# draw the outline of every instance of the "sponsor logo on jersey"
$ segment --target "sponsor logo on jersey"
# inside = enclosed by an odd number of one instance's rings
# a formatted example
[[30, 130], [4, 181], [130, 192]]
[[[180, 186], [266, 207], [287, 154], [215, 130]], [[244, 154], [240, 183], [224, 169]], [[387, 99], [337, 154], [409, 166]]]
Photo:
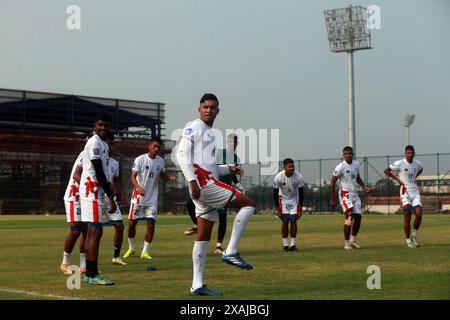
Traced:
[[192, 128], [188, 128], [185, 130], [185, 134], [187, 135], [190, 135], [192, 132]]
[[156, 167], [157, 172], [158, 171], [160, 170], [160, 166], [158, 164]]

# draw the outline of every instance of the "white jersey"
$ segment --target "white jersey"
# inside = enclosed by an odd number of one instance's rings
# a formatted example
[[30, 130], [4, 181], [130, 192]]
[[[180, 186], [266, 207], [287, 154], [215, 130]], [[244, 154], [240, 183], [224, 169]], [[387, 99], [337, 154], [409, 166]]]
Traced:
[[354, 160], [349, 165], [345, 160], [338, 165], [337, 165], [332, 175], [339, 178], [339, 188], [341, 191], [356, 192], [358, 191], [358, 185], [356, 179], [359, 174], [359, 170], [360, 166], [358, 161]]
[[80, 183], [80, 200], [88, 200], [92, 201], [98, 199], [98, 195], [104, 194], [104, 191], [100, 185], [96, 175], [94, 167], [91, 160], [100, 159], [102, 163], [103, 171], [106, 177], [107, 181], [110, 181], [109, 154], [109, 149], [108, 144], [95, 134], [86, 143], [83, 153], [83, 170]]
[[213, 182], [212, 178], [217, 180], [220, 175], [229, 174], [228, 165], [216, 165], [216, 151], [215, 136], [211, 128], [199, 119], [195, 120], [190, 122], [185, 126], [178, 150], [177, 156], [179, 164], [187, 181], [197, 180], [200, 187], [203, 188]]
[[77, 168], [78, 167], [82, 167], [83, 165], [83, 152], [81, 152], [78, 156], [74, 164], [72, 169], [67, 187], [64, 196], [64, 200], [67, 201], [74, 201], [78, 202], [79, 198], [78, 193], [79, 186], [77, 182], [73, 179], [74, 174]]
[[[158, 196], [158, 189], [160, 174], [161, 172], [165, 172], [165, 161], [160, 156], [156, 156], [155, 159], [151, 159], [147, 154], [143, 154], [136, 158], [133, 164], [132, 171], [137, 173], [136, 179], [138, 183], [144, 190], [144, 197], [140, 196], [139, 205], [146, 206], [157, 206]], [[136, 198], [137, 196], [136, 192], [133, 192], [132, 198]]]
[[414, 160], [410, 164], [406, 159], [402, 159], [393, 163], [389, 166], [391, 170], [395, 172], [406, 187], [408, 192], [418, 192], [419, 189], [416, 183], [416, 179], [417, 175], [423, 168], [420, 161]]
[[110, 158], [110, 164], [109, 162], [110, 170], [110, 174], [109, 179], [108, 181], [112, 183], [114, 178], [120, 177], [119, 176], [120, 173], [119, 168], [119, 162], [112, 158]]
[[294, 204], [298, 204], [299, 196], [299, 188], [304, 187], [304, 181], [303, 177], [301, 173], [295, 170], [291, 177], [287, 177], [284, 170], [275, 175], [273, 187], [279, 190], [279, 196], [282, 200], [286, 202], [286, 201]]

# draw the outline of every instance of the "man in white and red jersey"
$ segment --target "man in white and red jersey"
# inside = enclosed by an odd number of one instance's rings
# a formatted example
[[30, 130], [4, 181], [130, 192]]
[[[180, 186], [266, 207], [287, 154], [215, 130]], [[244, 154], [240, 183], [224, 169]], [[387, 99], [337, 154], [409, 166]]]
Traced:
[[109, 181], [108, 183], [110, 173], [109, 162], [109, 147], [105, 141], [111, 129], [111, 117], [107, 114], [99, 114], [95, 120], [95, 133], [86, 143], [83, 153], [83, 169], [79, 188], [81, 204], [82, 221], [88, 223], [88, 232], [86, 242], [86, 269], [85, 282], [94, 285], [113, 285], [114, 282], [103, 277], [98, 271], [98, 258], [100, 241], [103, 233], [102, 221], [102, 217], [106, 209], [106, 203], [105, 194], [106, 194], [110, 212], [115, 212], [117, 207], [114, 198]]
[[147, 221], [147, 229], [144, 241], [144, 245], [140, 257], [144, 259], [151, 259], [148, 250], [149, 246], [153, 240], [157, 213], [158, 199], [158, 190], [159, 180], [167, 181], [172, 183], [176, 182], [175, 176], [170, 176], [165, 173], [165, 162], [163, 158], [159, 156], [162, 144], [160, 138], [154, 137], [147, 144], [148, 153], [141, 155], [135, 159], [132, 169], [131, 180], [134, 187], [130, 205], [129, 217], [128, 236], [129, 248], [123, 258], [127, 258], [135, 253], [135, 246], [136, 226], [139, 220]]
[[361, 201], [358, 195], [358, 184], [367, 193], [371, 192], [372, 188], [365, 185], [360, 177], [359, 172], [360, 167], [359, 162], [353, 159], [353, 148], [347, 145], [343, 150], [343, 155], [344, 161], [337, 165], [331, 178], [330, 189], [331, 187], [330, 202], [330, 206], [335, 209], [336, 205], [335, 185], [339, 179], [339, 199], [342, 209], [345, 213], [344, 236], [345, 241], [344, 245], [344, 249], [348, 250], [361, 248], [360, 246], [356, 241], [356, 237], [359, 231], [361, 223]]
[[[422, 165], [419, 161], [414, 160], [415, 152], [413, 145], [408, 145], [405, 149], [405, 158], [392, 163], [389, 167], [384, 170], [384, 173], [395, 180], [400, 184], [400, 199], [404, 213], [404, 231], [406, 238], [406, 243], [409, 248], [414, 248], [419, 246], [417, 239], [417, 233], [421, 223], [422, 217], [422, 204], [419, 189], [416, 183], [416, 178], [422, 173], [423, 169]], [[414, 227], [411, 237], [411, 216], [413, 212], [415, 214]]]
[[[113, 264], [124, 266], [128, 264], [120, 258], [120, 253], [123, 241], [123, 236], [124, 228], [122, 218], [122, 214], [120, 209], [117, 203], [118, 199], [121, 195], [121, 185], [119, 179], [120, 171], [119, 162], [111, 157], [110, 156], [109, 161], [110, 173], [108, 181], [112, 185], [112, 190], [115, 196], [114, 200], [116, 203], [116, 212], [109, 212], [110, 208], [107, 204], [107, 212], [106, 214], [108, 222], [103, 225], [113, 225], [115, 230], [114, 241], [114, 251], [112, 261]], [[113, 133], [110, 132], [106, 140], [110, 151], [113, 146], [115, 138]]]
[[[284, 170], [280, 172], [275, 176], [273, 185], [274, 191], [274, 201], [277, 211], [277, 215], [282, 221], [282, 226], [281, 230], [283, 246], [283, 251], [297, 251], [296, 243], [297, 229], [297, 221], [302, 215], [304, 179], [301, 173], [295, 170], [294, 160], [288, 158], [283, 160], [283, 166]], [[289, 233], [291, 238], [290, 245], [288, 237]], [[290, 221], [290, 231], [288, 234], [289, 225]]]
[[77, 240], [82, 233], [82, 237], [80, 241], [80, 273], [86, 273], [85, 243], [87, 232], [87, 224], [81, 221], [81, 211], [79, 199], [79, 186], [82, 170], [82, 159], [83, 151], [78, 156], [73, 166], [64, 196], [65, 209], [68, 223], [70, 223], [70, 231], [65, 240], [64, 245], [64, 249], [63, 260], [60, 266], [60, 269], [64, 274], [69, 275], [73, 272], [69, 269], [71, 264], [71, 254]]
[[189, 185], [191, 197], [195, 204], [198, 227], [197, 240], [194, 244], [192, 256], [193, 260], [193, 280], [190, 294], [194, 296], [219, 296], [224, 294], [207, 288], [203, 281], [208, 243], [211, 237], [211, 232], [215, 221], [219, 220], [217, 208], [239, 208], [233, 224], [233, 229], [229, 243], [221, 258], [223, 262], [248, 270], [254, 268], [242, 259], [238, 251], [238, 245], [249, 220], [255, 210], [255, 202], [228, 185], [218, 180], [220, 175], [233, 174], [244, 174], [239, 166], [216, 165], [216, 154], [215, 138], [212, 128], [215, 119], [219, 111], [219, 101], [215, 95], [209, 93], [202, 96], [198, 109], [200, 118], [190, 122], [185, 127], [178, 148], [177, 159], [185, 178]]

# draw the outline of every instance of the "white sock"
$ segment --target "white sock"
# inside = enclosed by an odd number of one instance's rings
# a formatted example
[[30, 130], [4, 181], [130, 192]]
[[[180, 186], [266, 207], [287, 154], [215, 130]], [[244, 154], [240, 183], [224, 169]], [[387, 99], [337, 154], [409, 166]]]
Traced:
[[86, 268], [86, 254], [84, 253], [80, 253], [80, 269]]
[[408, 238], [406, 240], [407, 243], [411, 242], [411, 240], [412, 239]]
[[416, 237], [417, 235], [418, 230], [417, 229], [413, 229], [412, 233], [412, 237]]
[[356, 240], [356, 236], [352, 235], [350, 237], [350, 242], [355, 242]]
[[226, 249], [226, 254], [233, 254], [238, 252], [238, 246], [241, 238], [244, 232], [251, 217], [255, 210], [255, 207], [242, 207], [236, 215], [233, 223], [233, 227], [229, 243]]
[[291, 236], [291, 246], [296, 246], [296, 238], [292, 238]]
[[134, 250], [135, 248], [135, 237], [131, 238], [128, 238], [129, 248], [130, 250]]
[[217, 242], [216, 247], [217, 249], [217, 247], [221, 247], [222, 245], [222, 243], [221, 242]]
[[283, 246], [286, 247], [289, 245], [289, 239], [287, 238], [282, 238]]
[[195, 241], [192, 254], [193, 264], [193, 275], [192, 290], [193, 290], [203, 287], [203, 279], [205, 267], [207, 251], [209, 241]]
[[62, 264], [69, 264], [70, 266], [71, 262], [71, 253], [68, 253], [64, 251]]
[[148, 248], [150, 244], [149, 242], [145, 241], [144, 240], [144, 244], [143, 248], [142, 253], [147, 252], [148, 252]]
[[344, 243], [345, 245], [349, 245], [350, 241], [349, 243], [349, 240], [345, 240]]

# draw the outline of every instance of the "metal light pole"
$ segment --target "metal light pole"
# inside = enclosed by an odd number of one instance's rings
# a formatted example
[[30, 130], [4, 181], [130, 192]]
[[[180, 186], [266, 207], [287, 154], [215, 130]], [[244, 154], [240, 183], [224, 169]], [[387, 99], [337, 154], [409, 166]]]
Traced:
[[356, 127], [355, 113], [354, 82], [353, 51], [360, 50], [371, 49], [371, 41], [370, 30], [367, 23], [368, 17], [367, 9], [360, 6], [350, 6], [350, 7], [327, 10], [324, 11], [330, 49], [333, 52], [347, 52], [348, 56], [348, 99], [349, 121], [348, 127], [349, 139], [349, 144], [354, 150], [356, 156], [356, 137], [355, 133]]
[[410, 145], [410, 126], [414, 123], [415, 117], [415, 115], [413, 114], [407, 114], [405, 117], [404, 121], [404, 125], [407, 129], [407, 145]]

